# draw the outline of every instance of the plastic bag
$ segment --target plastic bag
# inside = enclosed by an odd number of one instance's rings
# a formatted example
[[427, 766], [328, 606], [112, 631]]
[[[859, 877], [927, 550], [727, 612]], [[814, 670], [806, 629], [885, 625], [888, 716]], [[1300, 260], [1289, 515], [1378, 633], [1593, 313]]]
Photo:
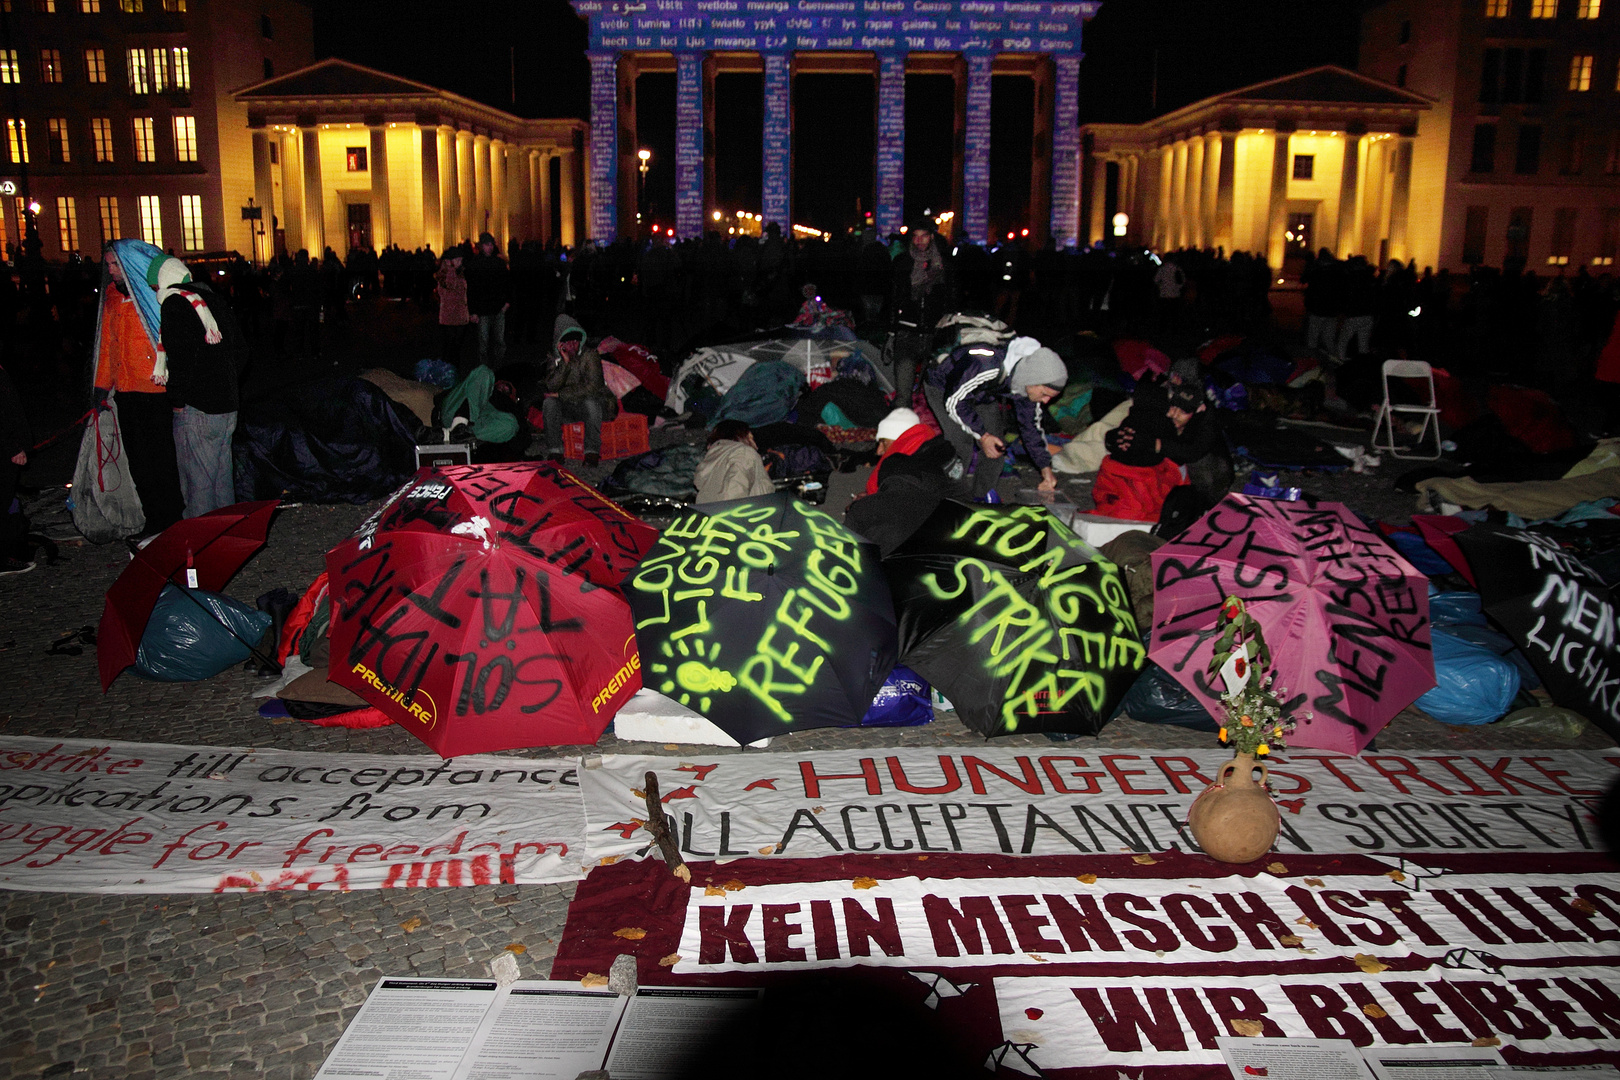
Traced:
[[860, 722], [861, 727], [898, 727], [919, 726], [930, 722], [935, 718], [931, 701], [930, 684], [906, 666], [895, 666]]
[[1125, 695], [1115, 715], [1123, 714], [1143, 723], [1172, 725], [1213, 733], [1219, 731], [1220, 725], [1204, 706], [1166, 671], [1155, 663], [1148, 662]]
[[1522, 684], [1519, 669], [1510, 661], [1497, 656], [1487, 648], [1436, 627], [1431, 636], [1437, 686], [1418, 698], [1414, 705], [1436, 720], [1454, 725], [1482, 725], [1498, 720], [1510, 707]]
[[144, 511], [130, 471], [120, 425], [115, 391], [109, 391], [105, 410], [94, 411], [86, 425], [75, 470], [71, 506], [74, 525], [86, 539], [95, 544], [103, 544], [136, 535], [145, 527]]
[[1430, 618], [1433, 625], [1446, 627], [1468, 625], [1483, 627], [1489, 625], [1482, 609], [1480, 593], [1469, 591], [1438, 592], [1431, 587], [1429, 595]]
[[142, 636], [134, 667], [137, 674], [156, 681], [181, 682], [205, 680], [250, 657], [249, 641], [256, 643], [272, 623], [271, 616], [219, 594], [198, 590], [183, 590], [170, 583], [160, 595]]
[[1587, 729], [1587, 721], [1579, 714], [1571, 710], [1557, 706], [1541, 706], [1521, 709], [1508, 714], [1495, 724], [1495, 728], [1505, 728], [1542, 738], [1553, 738], [1572, 741], [1580, 737]]

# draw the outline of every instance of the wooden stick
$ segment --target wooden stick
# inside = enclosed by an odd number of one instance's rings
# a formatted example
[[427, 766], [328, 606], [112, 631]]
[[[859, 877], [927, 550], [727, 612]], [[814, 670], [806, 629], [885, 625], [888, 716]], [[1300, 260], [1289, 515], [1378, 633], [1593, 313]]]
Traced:
[[648, 771], [644, 779], [644, 796], [648, 812], [647, 829], [659, 846], [664, 860], [670, 868], [672, 874], [690, 884], [691, 874], [680, 854], [678, 846], [670, 832], [661, 803], [658, 781], [655, 772]]

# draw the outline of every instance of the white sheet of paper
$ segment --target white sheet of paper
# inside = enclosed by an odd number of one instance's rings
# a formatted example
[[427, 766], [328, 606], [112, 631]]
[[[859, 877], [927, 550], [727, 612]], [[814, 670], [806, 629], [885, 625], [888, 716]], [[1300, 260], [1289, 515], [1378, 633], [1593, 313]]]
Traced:
[[764, 990], [754, 988], [687, 987], [642, 987], [628, 1004], [605, 1067], [614, 1080], [659, 1080], [688, 1074], [700, 1055], [712, 1048], [714, 1040], [726, 1037], [727, 1029], [744, 1020], [749, 1012], [758, 1006]]
[[1258, 1076], [1269, 1080], [1374, 1080], [1354, 1042], [1346, 1040], [1244, 1038], [1224, 1036], [1217, 1038], [1217, 1044], [1235, 1080], [1254, 1080]]
[[[1254, 670], [1249, 662], [1252, 647], [1248, 642], [1234, 648], [1226, 661], [1218, 671], [1225, 685], [1227, 698], [1237, 694], [1247, 686]], [[1243, 662], [1242, 674], [1237, 673], [1239, 661]]]
[[317, 1074], [317, 1080], [387, 1076], [392, 1068], [409, 1073], [414, 1080], [451, 1080], [498, 992], [494, 980], [387, 978], [381, 978]]
[[600, 1070], [628, 999], [608, 990], [585, 990], [576, 982], [518, 981], [498, 995], [476, 1035], [455, 1080], [573, 1080], [581, 1072]]

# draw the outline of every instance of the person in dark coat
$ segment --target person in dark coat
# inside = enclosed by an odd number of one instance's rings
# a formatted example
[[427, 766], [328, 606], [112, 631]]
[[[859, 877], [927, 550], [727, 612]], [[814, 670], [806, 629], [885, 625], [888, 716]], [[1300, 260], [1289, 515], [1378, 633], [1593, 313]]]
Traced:
[[968, 497], [970, 487], [963, 475], [963, 466], [950, 442], [923, 423], [910, 408], [896, 408], [877, 427], [878, 461], [869, 478], [865, 493], [854, 500], [846, 510], [845, 523], [858, 534], [878, 545], [884, 557], [892, 553], [929, 517], [942, 500]]
[[224, 300], [204, 285], [193, 283], [188, 268], [177, 258], [154, 259], [148, 269], [148, 283], [157, 291], [161, 309], [161, 342], [168, 364], [167, 394], [173, 411], [173, 434], [186, 517], [196, 517], [236, 502], [233, 478], [232, 444], [239, 403], [238, 379], [246, 346], [240, 329]]
[[1025, 450], [1042, 475], [1039, 491], [1055, 491], [1057, 484], [1041, 423], [1043, 405], [1061, 394], [1067, 382], [1067, 371], [1060, 357], [1031, 337], [1016, 337], [1005, 345], [971, 344], [960, 346], [928, 369], [925, 391], [930, 408], [965, 468], [977, 453], [981, 458], [970, 488], [975, 499], [993, 489], [1002, 472], [1000, 460], [1005, 453], [1003, 411], [1010, 406]]
[[897, 407], [911, 405], [915, 379], [919, 367], [925, 365], [931, 353], [934, 329], [940, 319], [952, 311], [955, 303], [955, 281], [950, 259], [941, 246], [932, 221], [925, 218], [917, 221], [909, 228], [906, 247], [891, 263], [889, 302], [893, 366], [896, 388], [894, 403]]
[[548, 358], [544, 383], [547, 394], [542, 405], [546, 458], [561, 461], [563, 449], [563, 424], [574, 422], [584, 423], [584, 462], [593, 466], [599, 463], [602, 443], [601, 426], [618, 415], [618, 402], [604, 380], [601, 358], [595, 348], [586, 348], [586, 330], [572, 317], [563, 313], [555, 319], [552, 350]]
[[511, 285], [508, 265], [498, 252], [496, 243], [490, 232], [480, 234], [476, 250], [462, 268], [466, 279], [467, 304], [471, 321], [476, 327], [478, 362], [488, 366], [493, 370], [498, 369], [505, 355], [505, 323], [511, 297]]

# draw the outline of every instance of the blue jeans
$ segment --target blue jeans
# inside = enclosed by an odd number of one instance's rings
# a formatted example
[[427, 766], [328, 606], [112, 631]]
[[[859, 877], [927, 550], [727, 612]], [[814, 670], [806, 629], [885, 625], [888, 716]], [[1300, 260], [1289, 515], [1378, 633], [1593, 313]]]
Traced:
[[580, 401], [563, 402], [559, 397], [549, 396], [544, 399], [542, 407], [546, 447], [549, 452], [560, 453], [563, 448], [563, 424], [573, 422], [584, 422], [584, 452], [600, 454], [602, 445], [601, 426], [609, 417], [602, 399], [593, 397]]
[[237, 422], [237, 413], [210, 414], [188, 406], [173, 412], [173, 436], [186, 518], [196, 517], [236, 502], [233, 477], [232, 439]]
[[478, 362], [496, 371], [504, 358], [506, 313], [504, 309], [496, 313], [479, 315], [475, 326], [477, 334], [477, 352]]

